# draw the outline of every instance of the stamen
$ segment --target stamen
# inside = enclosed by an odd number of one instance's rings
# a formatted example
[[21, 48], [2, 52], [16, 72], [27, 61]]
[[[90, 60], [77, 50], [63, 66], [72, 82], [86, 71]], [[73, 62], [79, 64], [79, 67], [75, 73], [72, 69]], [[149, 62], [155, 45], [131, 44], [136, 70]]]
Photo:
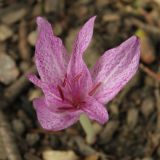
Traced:
[[64, 95], [62, 90], [60, 86], [58, 85], [57, 84], [57, 88], [61, 97], [62, 100], [64, 100]]
[[80, 72], [80, 73], [76, 75], [73, 79], [73, 81], [78, 81], [81, 76], [82, 76], [82, 72]]
[[90, 96], [92, 96], [100, 86], [102, 83], [100, 82], [98, 83], [97, 83], [89, 93]]
[[75, 108], [71, 106], [72, 107], [61, 107], [57, 109], [60, 111], [68, 111], [76, 109]]
[[67, 79], [67, 74], [65, 74], [64, 80], [62, 86], [65, 87]]

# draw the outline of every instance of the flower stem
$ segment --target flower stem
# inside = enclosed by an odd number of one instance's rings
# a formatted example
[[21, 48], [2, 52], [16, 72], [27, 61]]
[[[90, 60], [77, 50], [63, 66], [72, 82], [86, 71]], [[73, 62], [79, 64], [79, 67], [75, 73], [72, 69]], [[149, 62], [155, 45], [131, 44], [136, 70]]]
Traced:
[[86, 134], [86, 140], [88, 144], [93, 144], [95, 141], [96, 137], [95, 132], [89, 119], [85, 114], [81, 114], [80, 119], [80, 121], [79, 119], [81, 126], [82, 124], [82, 127], [84, 130]]

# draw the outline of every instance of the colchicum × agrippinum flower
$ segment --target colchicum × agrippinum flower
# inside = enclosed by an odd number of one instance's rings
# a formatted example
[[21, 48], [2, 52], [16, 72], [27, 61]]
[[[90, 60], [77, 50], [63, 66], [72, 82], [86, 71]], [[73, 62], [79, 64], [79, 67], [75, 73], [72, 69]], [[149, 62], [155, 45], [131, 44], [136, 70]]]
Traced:
[[137, 72], [140, 56], [140, 47], [138, 38], [134, 35], [117, 47], [106, 51], [99, 59], [93, 68], [89, 70], [83, 60], [83, 55], [91, 40], [93, 32], [94, 22], [96, 17], [94, 16], [87, 21], [76, 36], [73, 46], [71, 57], [67, 52], [63, 44], [61, 39], [57, 37], [53, 34], [52, 27], [44, 18], [40, 17], [37, 18], [38, 30], [38, 37], [35, 49], [35, 62], [40, 78], [32, 74], [28, 75], [30, 81], [42, 89], [44, 96], [34, 100], [33, 104], [37, 114], [39, 122], [44, 129], [57, 131], [64, 129], [72, 125], [79, 120], [81, 114], [85, 114], [91, 119], [103, 124], [108, 121], [108, 113], [104, 105], [115, 97], [116, 95], [132, 77]]

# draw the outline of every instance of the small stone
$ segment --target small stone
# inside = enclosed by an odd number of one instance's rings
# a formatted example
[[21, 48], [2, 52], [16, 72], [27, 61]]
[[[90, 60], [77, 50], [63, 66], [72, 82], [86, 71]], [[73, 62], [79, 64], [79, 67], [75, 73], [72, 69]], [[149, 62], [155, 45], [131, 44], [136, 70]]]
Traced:
[[59, 11], [60, 12], [64, 10], [64, 4], [65, 4], [64, 0], [61, 0], [61, 3], [59, 3], [59, 0], [47, 0], [46, 2], [45, 0], [44, 7], [46, 13], [54, 12], [58, 12]]
[[99, 58], [100, 57], [98, 47], [96, 43], [96, 40], [93, 38], [90, 45], [89, 46], [85, 52], [84, 59], [87, 65], [87, 66], [92, 67], [96, 62]]
[[62, 24], [58, 22], [54, 24], [54, 31], [55, 35], [61, 35], [62, 31], [63, 31]]
[[149, 98], [144, 99], [141, 106], [141, 111], [146, 118], [154, 111], [154, 100], [153, 99], [149, 97]]
[[146, 158], [142, 158], [142, 160], [153, 160], [153, 158], [149, 157], [144, 157]]
[[9, 25], [14, 23], [22, 19], [23, 19], [23, 18], [27, 13], [28, 9], [27, 9], [26, 5], [24, 6], [17, 4], [18, 5], [10, 6], [10, 8], [8, 8], [9, 10], [3, 14], [2, 18], [1, 16], [1, 21], [4, 23]]
[[155, 85], [155, 79], [153, 79], [153, 78], [149, 76], [145, 76], [145, 85], [150, 87], [154, 87]]
[[93, 155], [88, 156], [84, 159], [87, 160], [97, 160], [101, 157], [97, 154], [95, 154]]
[[56, 148], [60, 146], [61, 142], [60, 142], [59, 138], [53, 135], [50, 137], [50, 143], [53, 148]]
[[43, 152], [42, 155], [43, 159], [46, 160], [78, 160], [78, 158], [76, 154], [72, 151], [71, 150], [69, 151], [59, 151], [51, 150], [47, 150]]
[[93, 128], [96, 135], [97, 135], [102, 131], [103, 127], [99, 124], [95, 122], [94, 124], [93, 122]]
[[91, 2], [93, 0], [81, 0], [80, 3], [83, 4], [87, 4]]
[[160, 146], [158, 146], [157, 151], [158, 152], [156, 152], [159, 158], [160, 158]]
[[35, 145], [38, 141], [39, 141], [40, 137], [38, 134], [34, 133], [29, 133], [28, 135], [27, 133], [26, 139], [28, 144], [31, 146]]
[[22, 120], [22, 121], [25, 125], [27, 128], [33, 128], [33, 122], [32, 121], [28, 116], [24, 110], [20, 109], [19, 109], [17, 113], [17, 117]]
[[22, 135], [24, 133], [25, 129], [24, 123], [20, 120], [18, 119], [14, 119], [12, 122], [13, 128], [15, 132], [19, 135]]
[[7, 160], [7, 156], [8, 158], [7, 154], [6, 149], [5, 150], [3, 139], [1, 135], [0, 140], [0, 159], [3, 160]]
[[102, 21], [106, 23], [107, 22], [117, 21], [120, 20], [120, 16], [117, 14], [115, 14], [111, 13], [113, 14], [109, 13], [111, 14], [107, 13], [103, 15], [102, 20]]
[[18, 76], [19, 75], [19, 71], [13, 59], [9, 56], [5, 54], [0, 54], [0, 82], [1, 82], [7, 85], [14, 81]]
[[40, 15], [41, 13], [41, 3], [37, 3], [34, 7], [33, 5], [33, 10], [31, 15], [34, 17], [36, 17]]
[[37, 31], [33, 31], [30, 33], [29, 34], [27, 38], [28, 42], [31, 46], [35, 46], [35, 45], [37, 38]]
[[65, 45], [69, 53], [71, 53], [72, 47], [72, 45], [76, 36], [77, 32], [78, 34], [79, 28], [75, 28], [77, 29], [71, 29], [68, 34], [68, 35], [65, 40]]
[[24, 61], [22, 61], [19, 65], [20, 70], [24, 73], [25, 72], [29, 69], [30, 65], [28, 62]]
[[128, 127], [131, 129], [133, 129], [136, 125], [138, 121], [138, 110], [135, 108], [130, 108], [127, 113], [127, 121], [126, 119]]
[[109, 106], [109, 108], [111, 112], [111, 114], [116, 115], [114, 116], [118, 116], [119, 112], [119, 108], [117, 104], [113, 103], [112, 102]]
[[6, 40], [12, 36], [13, 34], [12, 30], [7, 26], [5, 25], [0, 25], [0, 41], [2, 42]]
[[39, 89], [33, 89], [29, 91], [29, 96], [28, 97], [29, 101], [31, 101], [36, 98], [41, 96], [42, 95], [42, 91]]
[[83, 19], [83, 17], [86, 17], [88, 13], [88, 7], [86, 5], [82, 4], [80, 5], [78, 5], [74, 7], [73, 14], [76, 15], [77, 18], [79, 19]]
[[96, 151], [93, 147], [92, 149], [92, 146], [87, 144], [88, 143], [85, 143], [84, 139], [79, 136], [75, 136], [74, 139], [75, 143], [77, 146], [79, 150], [79, 153], [84, 156], [87, 156], [92, 155], [96, 153]]
[[25, 160], [40, 160], [42, 159], [30, 153], [26, 153], [24, 156]]
[[105, 126], [103, 131], [102, 131], [100, 135], [100, 139], [102, 142], [103, 143], [109, 142], [112, 138], [117, 129], [119, 125], [118, 121], [114, 120], [110, 120]]
[[95, 4], [98, 10], [99, 9], [100, 10], [101, 9], [108, 4], [109, 4], [109, 1], [107, 0], [96, 0]]

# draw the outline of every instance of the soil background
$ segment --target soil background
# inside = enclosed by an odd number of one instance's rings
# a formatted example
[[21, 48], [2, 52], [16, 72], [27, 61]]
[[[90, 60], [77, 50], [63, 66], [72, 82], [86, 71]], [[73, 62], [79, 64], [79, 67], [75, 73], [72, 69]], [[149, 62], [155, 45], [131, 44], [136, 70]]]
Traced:
[[[0, 0], [0, 160], [160, 160], [160, 0], [60, 0]], [[141, 60], [138, 72], [134, 77], [118, 95], [106, 106], [109, 112], [110, 118], [106, 124], [102, 126], [93, 121], [94, 130], [95, 128], [97, 135], [96, 143], [92, 145], [88, 145], [85, 140], [85, 135], [79, 123], [78, 123], [67, 129], [59, 132], [46, 131], [41, 128], [38, 122], [32, 103], [33, 99], [42, 95], [41, 91], [30, 83], [26, 78], [26, 74], [32, 72], [36, 73], [36, 69], [34, 65], [34, 48], [37, 36], [36, 25], [36, 16], [44, 16], [52, 24], [55, 34], [62, 38], [69, 52], [71, 51], [73, 41], [76, 34], [84, 23], [93, 15], [97, 15], [92, 42], [87, 50], [84, 59], [90, 68], [104, 52], [109, 49], [115, 47], [128, 38], [135, 34], [141, 39]]]

